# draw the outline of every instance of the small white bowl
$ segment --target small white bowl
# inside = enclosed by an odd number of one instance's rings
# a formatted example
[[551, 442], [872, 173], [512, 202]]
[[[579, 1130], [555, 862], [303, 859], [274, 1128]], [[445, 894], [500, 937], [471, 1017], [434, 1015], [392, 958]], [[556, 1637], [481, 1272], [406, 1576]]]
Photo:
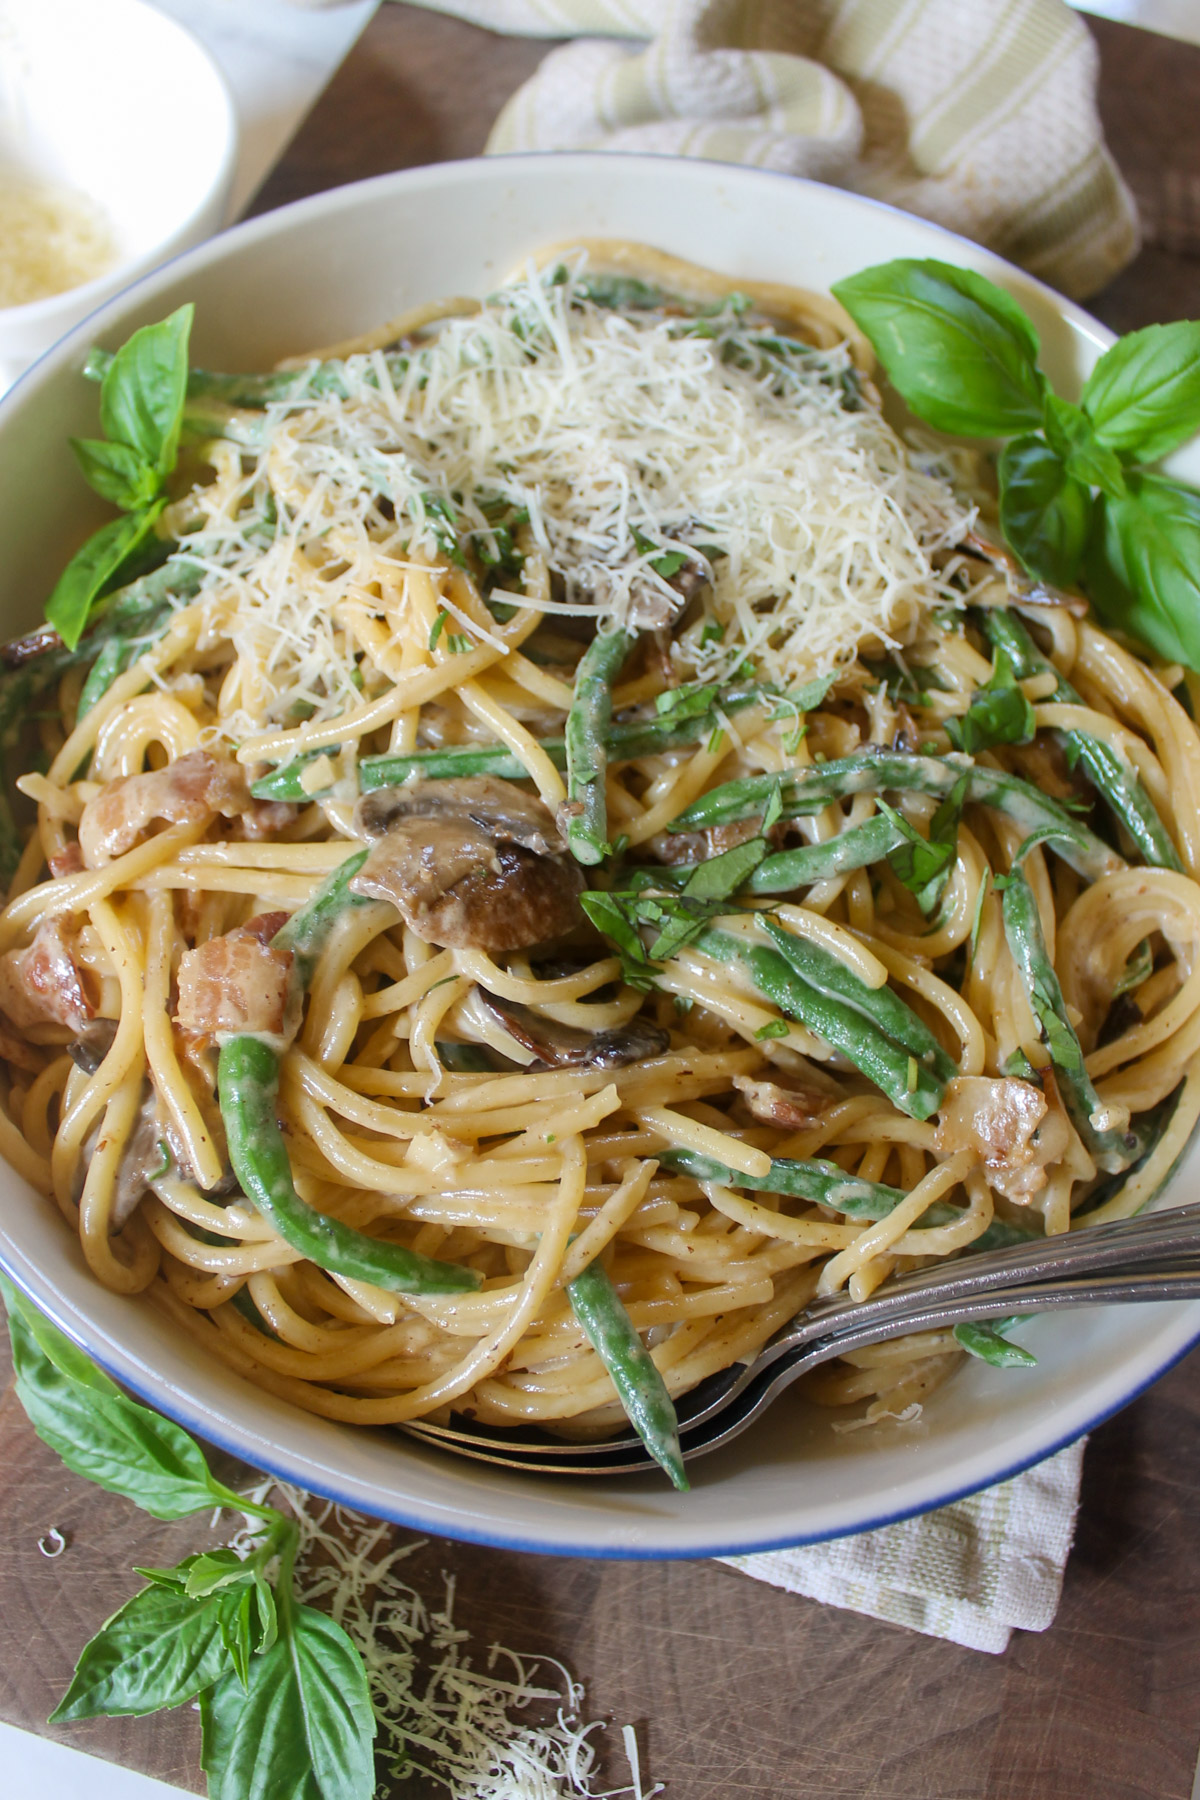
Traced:
[[0, 0], [0, 173], [76, 190], [100, 206], [110, 225], [118, 256], [106, 273], [63, 292], [0, 310], [0, 392], [24, 367], [103, 301], [138, 277], [221, 227], [237, 149], [237, 121], [226, 83], [208, 54], [180, 25], [144, 0]]

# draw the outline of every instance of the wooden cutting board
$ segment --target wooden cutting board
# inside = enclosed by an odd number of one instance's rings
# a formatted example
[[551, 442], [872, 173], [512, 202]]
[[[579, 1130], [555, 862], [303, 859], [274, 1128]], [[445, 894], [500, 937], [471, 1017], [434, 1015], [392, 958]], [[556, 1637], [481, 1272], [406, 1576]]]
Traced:
[[[445, 1573], [457, 1582], [456, 1621], [472, 1632], [477, 1663], [492, 1643], [559, 1658], [587, 1685], [586, 1717], [637, 1723], [644, 1768], [666, 1782], [672, 1800], [1190, 1800], [1200, 1726], [1200, 1353], [1194, 1353], [1145, 1396], [1094, 1434], [1086, 1456], [1079, 1528], [1057, 1621], [1045, 1635], [1017, 1634], [1003, 1658], [984, 1655], [788, 1595], [715, 1563], [625, 1564], [539, 1557], [432, 1540], [405, 1567], [406, 1578], [433, 1603], [440, 1603]], [[26, 1424], [5, 1366], [0, 1394], [0, 1718], [201, 1793], [194, 1712], [48, 1728], [43, 1721], [67, 1684], [78, 1649], [138, 1583], [131, 1566], [169, 1562], [213, 1541], [206, 1519], [165, 1526], [68, 1474]], [[68, 1538], [67, 1550], [52, 1562], [39, 1553], [38, 1540], [52, 1525]], [[606, 1763], [612, 1784], [627, 1780], [617, 1732], [610, 1732]], [[226, 1481], [248, 1475], [215, 1457]], [[423, 1800], [425, 1787], [409, 1783], [396, 1793]]]
[[[1194, 1355], [1094, 1436], [1086, 1457], [1079, 1529], [1057, 1621], [1045, 1635], [1018, 1635], [1004, 1658], [988, 1657], [781, 1593], [714, 1563], [618, 1564], [529, 1556], [432, 1540], [406, 1567], [415, 1586], [436, 1602], [445, 1571], [458, 1581], [457, 1620], [474, 1634], [480, 1661], [491, 1643], [559, 1657], [588, 1685], [586, 1715], [637, 1723], [645, 1768], [668, 1784], [672, 1800], [1191, 1800], [1200, 1728], [1200, 1356]], [[3, 1370], [0, 1392], [0, 1717], [199, 1792], [197, 1719], [190, 1710], [153, 1719], [104, 1721], [50, 1730], [42, 1722], [67, 1684], [78, 1648], [133, 1589], [132, 1565], [169, 1562], [210, 1541], [204, 1521], [165, 1526], [70, 1476], [28, 1428]], [[254, 211], [382, 170], [479, 153], [498, 106], [542, 58], [545, 42], [498, 37], [405, 5], [384, 5], [258, 198]], [[1102, 63], [1101, 103], [1109, 142], [1132, 184], [1155, 206], [1168, 191], [1186, 200], [1200, 160], [1200, 50], [1096, 20]], [[1147, 250], [1092, 308], [1117, 329], [1200, 312], [1200, 260], [1182, 252], [1182, 232]], [[36, 1542], [53, 1525], [69, 1538], [65, 1554], [48, 1562]], [[615, 1733], [607, 1766], [613, 1786], [628, 1779]]]

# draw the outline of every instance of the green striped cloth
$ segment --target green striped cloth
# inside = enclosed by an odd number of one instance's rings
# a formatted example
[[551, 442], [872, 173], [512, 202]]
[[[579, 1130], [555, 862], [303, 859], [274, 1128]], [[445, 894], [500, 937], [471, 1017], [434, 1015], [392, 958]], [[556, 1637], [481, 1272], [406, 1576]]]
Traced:
[[1082, 297], [1107, 283], [1137, 251], [1135, 206], [1103, 142], [1095, 99], [1097, 56], [1089, 31], [1062, 0], [416, 0], [417, 4], [502, 32], [574, 39], [550, 51], [532, 78], [504, 105], [487, 145], [489, 153], [609, 148], [672, 153], [746, 164], [808, 176], [891, 202], [985, 243], [1067, 293]]

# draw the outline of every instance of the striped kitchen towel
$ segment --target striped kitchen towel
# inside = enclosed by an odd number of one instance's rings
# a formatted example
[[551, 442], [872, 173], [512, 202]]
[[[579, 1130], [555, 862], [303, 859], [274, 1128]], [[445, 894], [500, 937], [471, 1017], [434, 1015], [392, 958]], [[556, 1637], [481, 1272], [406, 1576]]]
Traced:
[[1092, 37], [1064, 0], [416, 0], [417, 4], [502, 32], [574, 39], [550, 51], [532, 78], [507, 101], [490, 135], [488, 152], [612, 149], [673, 153], [743, 163], [811, 177], [885, 200], [987, 244], [1071, 295], [1086, 296], [1109, 281], [1137, 251], [1138, 233], [1135, 206], [1104, 144], [1095, 101], [1097, 56]]

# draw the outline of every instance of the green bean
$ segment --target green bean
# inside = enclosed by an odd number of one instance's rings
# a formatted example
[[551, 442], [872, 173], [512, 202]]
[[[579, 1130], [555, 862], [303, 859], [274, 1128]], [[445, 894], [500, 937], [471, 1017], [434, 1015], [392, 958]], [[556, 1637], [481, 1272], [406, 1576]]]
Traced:
[[789, 773], [761, 775], [727, 783], [703, 796], [667, 825], [670, 832], [706, 829], [762, 814], [778, 789], [784, 818], [819, 812], [832, 801], [857, 793], [896, 790], [918, 791], [945, 798], [966, 772], [968, 776], [966, 800], [995, 808], [1014, 820], [1026, 837], [1036, 832], [1047, 838], [1065, 862], [1090, 881], [1125, 867], [1123, 859], [1097, 836], [1031, 784], [995, 768], [958, 757], [938, 758], [885, 751], [868, 751]]
[[[773, 1158], [769, 1176], [752, 1177], [731, 1169], [716, 1160], [686, 1149], [672, 1148], [656, 1153], [660, 1166], [702, 1182], [714, 1182], [740, 1189], [787, 1195], [843, 1213], [848, 1218], [873, 1222], [885, 1218], [907, 1197], [903, 1190], [850, 1175], [830, 1161]], [[935, 1201], [916, 1223], [917, 1228], [931, 1228], [952, 1222], [961, 1216], [953, 1207]]]
[[[363, 759], [357, 768], [361, 793], [398, 785], [415, 776], [425, 779], [454, 779], [487, 774], [512, 781], [529, 778], [526, 767], [502, 745], [466, 744], [399, 755], [391, 753]], [[719, 712], [734, 713], [768, 696], [756, 687], [733, 689], [717, 694], [713, 709], [677, 721], [669, 718], [625, 721], [612, 725], [603, 738], [608, 761], [628, 760], [706, 741], [721, 724]], [[309, 752], [277, 767], [251, 787], [255, 799], [303, 801], [313, 798], [302, 785], [303, 768], [326, 751]], [[542, 747], [557, 769], [567, 770], [566, 740], [559, 738], [542, 741]]]
[[291, 952], [293, 956], [293, 980], [301, 990], [306, 990], [311, 983], [320, 956], [337, 922], [347, 908], [369, 904], [370, 900], [350, 892], [349, 885], [370, 853], [365, 849], [353, 853], [340, 864], [317, 890], [310, 900], [286, 921], [272, 941], [274, 947]]
[[588, 1339], [610, 1376], [624, 1410], [648, 1451], [669, 1476], [676, 1490], [687, 1491], [690, 1485], [684, 1468], [675, 1409], [662, 1377], [600, 1261], [594, 1261], [566, 1287], [572, 1308]]
[[449, 1293], [473, 1290], [480, 1285], [480, 1276], [462, 1266], [434, 1261], [395, 1244], [374, 1239], [307, 1205], [295, 1190], [285, 1139], [276, 1118], [280, 1061], [275, 1051], [261, 1039], [245, 1033], [226, 1040], [218, 1058], [218, 1091], [232, 1165], [242, 1190], [283, 1241], [310, 1261], [329, 1272], [401, 1293]]
[[[218, 1061], [218, 1095], [232, 1166], [242, 1190], [286, 1244], [326, 1271], [402, 1293], [445, 1293], [469, 1291], [480, 1286], [481, 1277], [462, 1266], [436, 1261], [392, 1243], [373, 1238], [309, 1206], [296, 1192], [285, 1140], [276, 1115], [281, 1058], [267, 1041], [251, 1034], [237, 1034], [221, 1045]], [[293, 952], [291, 982], [298, 991], [310, 985], [321, 951], [347, 906], [368, 903], [349, 892], [349, 883], [368, 853], [361, 850], [346, 859], [275, 936], [273, 946]]]
[[[758, 894], [781, 894], [878, 863], [906, 841], [905, 835], [885, 814], [879, 814], [823, 842], [803, 845], [764, 858], [745, 881], [744, 891]], [[703, 863], [664, 865], [653, 870], [666, 886], [683, 886]]]
[[612, 685], [636, 638], [634, 633], [619, 629], [598, 634], [584, 652], [576, 671], [574, 697], [566, 722], [567, 798], [566, 806], [568, 846], [577, 861], [594, 867], [608, 854], [605, 737], [611, 725]]
[[903, 1112], [924, 1120], [940, 1108], [945, 1084], [918, 1056], [893, 1040], [876, 1020], [841, 998], [824, 992], [799, 974], [781, 953], [718, 929], [707, 929], [697, 941], [697, 948], [723, 961], [741, 962], [760, 992], [787, 1016], [799, 1021], [834, 1049], [842, 1053]]
[[760, 915], [760, 923], [795, 972], [823, 993], [847, 1002], [886, 1033], [894, 1042], [918, 1058], [945, 1082], [958, 1075], [958, 1067], [926, 1024], [886, 983], [876, 989], [867, 985], [848, 964], [822, 946], [789, 931], [770, 913]]
[[[188, 399], [210, 397], [239, 408], [262, 408], [280, 402], [300, 402], [323, 397], [346, 399], [350, 392], [344, 359], [332, 359], [323, 362], [313, 361], [299, 368], [265, 373], [225, 373], [193, 369], [188, 376]], [[404, 352], [391, 352], [384, 357], [393, 379], [402, 378], [411, 359]], [[368, 385], [378, 385], [374, 371], [368, 367], [363, 374]]]
[[1078, 1134], [1098, 1167], [1110, 1173], [1128, 1168], [1138, 1153], [1139, 1141], [1136, 1132], [1119, 1132], [1092, 1122], [1104, 1109], [1090, 1078], [1077, 1034], [1068, 1016], [1059, 981], [1048, 954], [1032, 889], [1019, 867], [1003, 880], [1002, 911], [1007, 942], [1058, 1076], [1064, 1103]]
[[[1179, 872], [1183, 866], [1166, 828], [1136, 770], [1108, 743], [1076, 728], [1056, 733], [1072, 764], [1078, 763], [1130, 837], [1145, 862]], [[1000, 608], [981, 609], [980, 618], [984, 631], [993, 645], [1006, 651], [1019, 681], [1048, 670], [1054, 674], [1057, 684], [1050, 699], [1062, 704], [1083, 705], [1082, 699], [1070, 683], [1038, 649], [1023, 622], [1011, 611]]]
[[134, 653], [133, 648], [123, 637], [113, 636], [104, 643], [81, 688], [76, 711], [76, 722], [86, 715], [128, 665]]

